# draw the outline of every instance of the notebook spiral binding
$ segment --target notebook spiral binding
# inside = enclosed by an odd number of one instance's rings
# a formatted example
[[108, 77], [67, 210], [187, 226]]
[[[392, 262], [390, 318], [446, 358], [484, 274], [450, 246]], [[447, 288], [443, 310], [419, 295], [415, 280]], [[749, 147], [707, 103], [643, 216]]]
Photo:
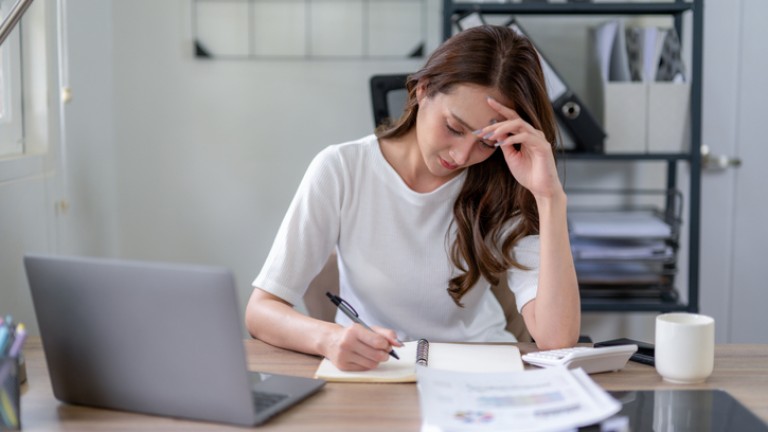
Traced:
[[429, 342], [425, 339], [420, 339], [418, 342], [417, 347], [416, 360], [416, 364], [424, 366], [428, 366], [429, 346]]

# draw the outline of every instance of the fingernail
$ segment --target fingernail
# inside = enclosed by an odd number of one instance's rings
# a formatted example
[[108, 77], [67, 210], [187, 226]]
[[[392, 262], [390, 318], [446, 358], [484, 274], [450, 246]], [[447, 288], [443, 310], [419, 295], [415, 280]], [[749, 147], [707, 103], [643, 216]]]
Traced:
[[482, 133], [482, 129], [479, 129], [474, 131], [471, 133], [475, 135], [480, 135]]
[[483, 139], [488, 139], [492, 137], [494, 133], [492, 132], [490, 132], [483, 136]]

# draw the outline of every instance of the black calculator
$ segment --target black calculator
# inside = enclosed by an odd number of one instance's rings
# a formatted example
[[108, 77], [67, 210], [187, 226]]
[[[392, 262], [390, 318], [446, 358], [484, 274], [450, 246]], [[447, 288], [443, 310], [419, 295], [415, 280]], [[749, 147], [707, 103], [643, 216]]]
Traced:
[[655, 353], [654, 344], [640, 341], [628, 338], [619, 338], [617, 339], [609, 340], [607, 341], [594, 343], [594, 347], [602, 347], [632, 344], [637, 345], [638, 349], [629, 359], [636, 362], [653, 366], [655, 365]]

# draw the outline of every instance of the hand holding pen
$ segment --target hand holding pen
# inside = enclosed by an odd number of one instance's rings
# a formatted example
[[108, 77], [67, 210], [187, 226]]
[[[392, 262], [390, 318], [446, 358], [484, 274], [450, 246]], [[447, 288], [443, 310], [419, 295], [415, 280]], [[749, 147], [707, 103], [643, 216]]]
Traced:
[[[330, 299], [332, 303], [336, 306], [349, 318], [354, 322], [373, 332], [375, 331], [364, 322], [360, 318], [355, 309], [340, 297], [333, 294], [329, 292], [326, 292], [326, 296]], [[400, 359], [396, 352], [393, 349], [389, 351], [389, 355], [396, 359]]]

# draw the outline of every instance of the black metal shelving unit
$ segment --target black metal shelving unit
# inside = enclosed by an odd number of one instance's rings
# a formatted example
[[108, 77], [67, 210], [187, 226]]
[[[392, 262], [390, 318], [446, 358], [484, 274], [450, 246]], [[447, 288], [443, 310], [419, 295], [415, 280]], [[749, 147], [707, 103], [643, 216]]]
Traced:
[[686, 191], [689, 209], [687, 221], [688, 235], [688, 275], [687, 302], [682, 302], [675, 298], [668, 299], [658, 298], [582, 298], [583, 311], [596, 311], [665, 312], [678, 311], [699, 312], [699, 267], [701, 178], [701, 116], [703, 16], [703, 0], [675, 0], [664, 2], [627, 2], [595, 3], [588, 2], [552, 3], [537, 1], [519, 3], [455, 2], [451, 0], [443, 0], [443, 39], [449, 38], [454, 33], [454, 19], [475, 12], [485, 15], [545, 15], [549, 16], [590, 15], [615, 15], [619, 16], [648, 15], [672, 16], [679, 35], [683, 35], [683, 14], [692, 11], [692, 63], [690, 67], [690, 151], [685, 153], [665, 154], [643, 153], [627, 154], [575, 153], [561, 153], [557, 158], [580, 161], [667, 162], [667, 190], [674, 190], [677, 186], [677, 166], [681, 161], [690, 165], [690, 181]]

